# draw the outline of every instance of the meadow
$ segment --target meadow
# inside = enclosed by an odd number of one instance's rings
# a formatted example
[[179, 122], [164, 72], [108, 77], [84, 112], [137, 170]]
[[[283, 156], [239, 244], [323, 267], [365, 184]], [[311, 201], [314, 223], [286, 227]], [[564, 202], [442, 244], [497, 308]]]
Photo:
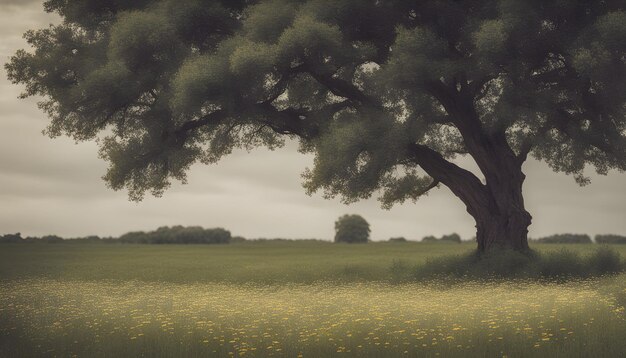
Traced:
[[[347, 245], [313, 242], [252, 242], [230, 245], [126, 245], [94, 244], [0, 245], [0, 356], [13, 357], [47, 356], [116, 357], [152, 356], [313, 357], [345, 356], [358, 357], [617, 357], [626, 355], [626, 275], [555, 283], [522, 280], [444, 284], [440, 282], [395, 282], [392, 269], [400, 262], [409, 267], [441, 255], [460, 253], [473, 249], [473, 244], [372, 243], [365, 245]], [[596, 245], [565, 245], [572, 250], [590, 254]], [[533, 248], [543, 252], [561, 249], [564, 245], [541, 244]], [[626, 245], [614, 246], [626, 258]]]

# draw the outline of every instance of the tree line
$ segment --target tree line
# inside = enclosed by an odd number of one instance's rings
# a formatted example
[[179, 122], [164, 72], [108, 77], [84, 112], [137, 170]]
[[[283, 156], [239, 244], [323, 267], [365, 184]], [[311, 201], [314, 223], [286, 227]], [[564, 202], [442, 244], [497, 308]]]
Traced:
[[611, 234], [600, 234], [595, 236], [593, 242], [589, 235], [585, 234], [557, 234], [549, 236], [540, 238], [532, 240], [539, 243], [552, 243], [579, 244], [591, 244], [594, 242], [598, 244], [626, 244], [626, 236], [617, 235]]
[[[229, 231], [221, 228], [209, 229], [204, 229], [200, 227], [189, 227], [175, 226], [171, 228], [164, 227], [148, 232], [139, 231], [126, 233], [118, 237], [101, 237], [93, 235], [84, 237], [66, 238], [55, 235], [47, 235], [40, 237], [22, 237], [20, 233], [0, 235], [0, 243], [47, 243], [52, 244], [68, 242], [77, 243], [115, 243], [138, 244], [216, 244], [252, 242], [291, 242], [295, 241], [318, 242], [327, 242], [329, 241], [318, 239], [264, 238], [245, 238], [241, 236], [231, 236]], [[626, 244], [626, 236], [611, 234], [596, 235], [593, 240], [587, 234], [557, 234], [531, 240], [536, 243], [549, 244], [607, 244]], [[390, 237], [386, 242], [395, 243], [413, 242], [434, 243], [460, 243], [464, 241], [456, 232], [438, 237], [430, 235], [423, 237], [421, 241], [407, 239], [403, 237]]]
[[[48, 235], [41, 237], [30, 237], [22, 238], [21, 233], [0, 235], [0, 243], [27, 243], [31, 242], [54, 243], [60, 243], [66, 241], [85, 243], [94, 242], [142, 244], [216, 244], [239, 243], [249, 241], [263, 242], [274, 241], [304, 241], [295, 239], [277, 238], [269, 239], [265, 238], [247, 239], [241, 236], [233, 237], [229, 231], [222, 228], [214, 228], [208, 229], [198, 226], [183, 227], [179, 225], [170, 227], [166, 226], [160, 227], [156, 230], [147, 232], [141, 231], [128, 232], [117, 238], [110, 237], [106, 238], [101, 238], [97, 236], [88, 236], [83, 238], [67, 239], [54, 235]], [[352, 244], [370, 242], [370, 225], [362, 216], [354, 214], [350, 215], [346, 214], [338, 218], [335, 224], [335, 242]], [[558, 234], [533, 240], [537, 243], [582, 244], [593, 244], [591, 237], [585, 234], [568, 234]], [[462, 243], [463, 241], [460, 235], [455, 233], [437, 237], [431, 235], [422, 238], [421, 242], [428, 243]], [[607, 234], [595, 236], [595, 242], [601, 244], [626, 244], [626, 236]], [[402, 237], [392, 237], [387, 242], [398, 243], [412, 241]], [[307, 239], [306, 241], [316, 241], [323, 242], [323, 240]], [[468, 241], [476, 241], [475, 237]]]
[[214, 228], [206, 229], [199, 226], [192, 226], [188, 227], [178, 226], [165, 226], [153, 231], [146, 232], [142, 231], [129, 232], [117, 238], [111, 237], [101, 238], [97, 236], [90, 236], [78, 238], [65, 239], [55, 235], [48, 235], [40, 237], [29, 237], [23, 238], [20, 233], [12, 234], [7, 234], [0, 237], [0, 243], [58, 243], [67, 242], [92, 243], [96, 242], [109, 243], [152, 244], [226, 244], [230, 242], [232, 238], [230, 231], [220, 228]]

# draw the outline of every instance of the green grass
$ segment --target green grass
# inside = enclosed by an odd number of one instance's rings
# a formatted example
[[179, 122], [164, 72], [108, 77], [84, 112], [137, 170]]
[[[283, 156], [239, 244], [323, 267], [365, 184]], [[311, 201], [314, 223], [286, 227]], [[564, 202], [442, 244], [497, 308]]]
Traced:
[[[457, 255], [467, 253], [474, 249], [474, 244], [418, 243], [374, 243], [357, 245], [316, 242], [251, 242], [231, 245], [130, 245], [102, 244], [30, 244], [0, 245], [0, 278], [7, 279], [40, 277], [63, 280], [100, 280], [105, 279], [155, 281], [178, 283], [201, 282], [311, 283], [317, 281], [385, 281], [390, 279], [391, 266], [400, 264], [405, 267], [412, 267], [424, 263], [430, 258], [446, 255]], [[564, 247], [575, 252], [591, 254], [597, 245], [575, 245], [539, 244], [532, 247], [543, 253], [558, 250]], [[612, 245], [626, 258], [626, 245]]]
[[411, 264], [423, 263], [428, 257], [451, 253], [460, 253], [470, 250], [474, 245], [400, 243], [396, 244], [378, 243], [357, 245], [316, 242], [253, 242], [248, 243], [225, 245], [162, 245], [62, 244], [0, 245], [0, 277], [10, 278], [25, 277], [42, 277], [59, 279], [90, 280], [108, 279], [180, 282], [248, 282], [271, 283], [289, 282], [308, 283], [321, 280], [385, 280], [389, 275], [389, 269], [395, 259]]
[[[394, 273], [442, 255], [463, 254], [474, 249], [472, 244], [375, 243], [364, 245], [339, 245], [314, 242], [266, 242], [227, 245], [161, 246], [150, 245], [68, 244], [0, 245], [0, 357], [74, 356], [85, 357], [183, 356], [248, 357], [544, 357], [626, 357], [626, 275], [566, 282], [561, 284], [526, 281], [474, 282], [450, 285], [434, 283], [394, 283]], [[584, 255], [592, 254], [596, 245], [541, 244], [533, 247], [542, 253], [557, 252], [564, 247]], [[613, 247], [626, 257], [626, 244]]]

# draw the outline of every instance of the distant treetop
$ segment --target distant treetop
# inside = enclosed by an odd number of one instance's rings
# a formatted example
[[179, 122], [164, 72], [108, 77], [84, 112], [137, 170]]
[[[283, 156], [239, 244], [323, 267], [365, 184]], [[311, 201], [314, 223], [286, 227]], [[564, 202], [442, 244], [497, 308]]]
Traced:
[[340, 217], [335, 224], [335, 242], [354, 243], [365, 243], [369, 241], [370, 225], [364, 218], [359, 215], [349, 215], [347, 214]]

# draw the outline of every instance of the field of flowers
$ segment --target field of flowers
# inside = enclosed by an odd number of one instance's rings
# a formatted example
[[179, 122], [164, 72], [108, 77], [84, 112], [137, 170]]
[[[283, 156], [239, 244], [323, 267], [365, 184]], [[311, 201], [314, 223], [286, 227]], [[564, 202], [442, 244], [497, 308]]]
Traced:
[[[214, 246], [106, 245], [67, 244], [59, 245], [3, 245], [0, 249], [0, 357], [171, 357], [194, 356], [236, 357], [584, 357], [626, 357], [626, 275], [561, 283], [542, 283], [526, 281], [455, 283], [412, 283], [393, 280], [393, 266], [399, 263], [410, 266], [440, 255], [461, 253], [472, 249], [472, 244], [397, 244], [337, 245], [313, 242], [281, 243], [266, 242]], [[568, 245], [571, 249], [584, 254], [594, 251], [593, 245]], [[562, 245], [535, 245], [543, 253], [560, 249]], [[626, 257], [626, 244], [614, 247]]]
[[459, 284], [447, 287], [433, 284], [410, 284], [392, 285], [379, 283], [256, 285], [217, 283], [176, 284], [133, 281], [62, 281], [41, 279], [0, 281], [0, 357], [56, 356], [109, 357], [154, 356], [309, 357], [349, 356], [358, 357], [416, 356], [467, 357], [620, 357], [626, 354], [626, 318], [624, 312], [626, 297], [626, 276], [617, 277], [560, 284], [541, 284], [528, 282]]

